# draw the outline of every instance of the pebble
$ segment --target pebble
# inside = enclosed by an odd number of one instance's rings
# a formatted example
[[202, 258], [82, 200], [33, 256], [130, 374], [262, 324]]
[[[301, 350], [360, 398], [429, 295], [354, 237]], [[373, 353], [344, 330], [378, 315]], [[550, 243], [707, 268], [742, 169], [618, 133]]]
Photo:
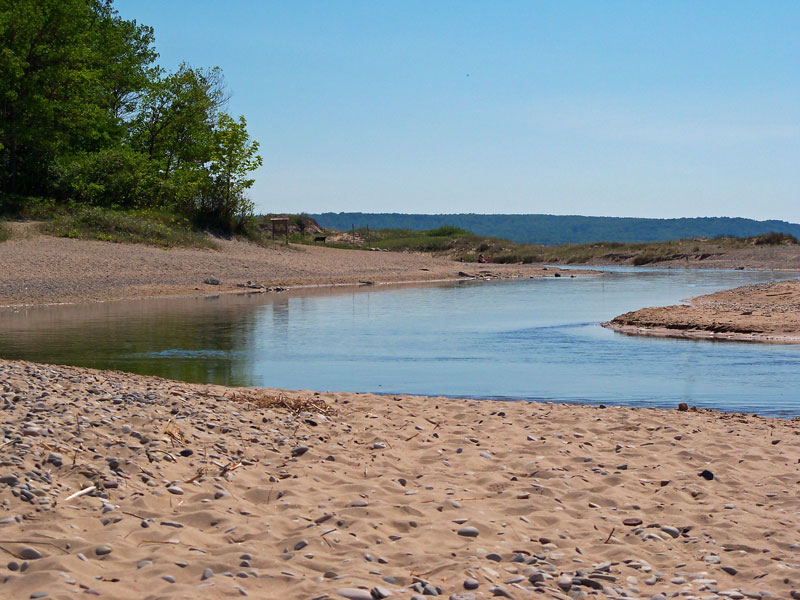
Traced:
[[670, 526], [661, 526], [661, 531], [666, 533], [670, 535], [670, 536], [674, 538], [678, 538], [680, 535], [680, 531], [678, 528]]
[[211, 578], [214, 577], [214, 573], [212, 569], [210, 568], [205, 568], [201, 576], [201, 581], [203, 581]]
[[112, 548], [110, 546], [104, 545], [100, 545], [102, 546], [97, 546], [95, 549], [95, 554], [98, 556], [104, 556], [109, 554], [112, 552]]
[[641, 525], [643, 523], [642, 519], [638, 518], [627, 518], [623, 520], [623, 525], [632, 527], [635, 526]]
[[167, 488], [168, 492], [175, 495], [183, 495], [184, 491], [181, 487], [177, 486], [171, 486]]
[[480, 584], [477, 580], [470, 578], [466, 578], [463, 584], [463, 587], [468, 590], [474, 590], [478, 588]]
[[20, 552], [19, 556], [26, 560], [35, 560], [40, 559], [44, 556], [36, 548], [26, 547]]
[[475, 537], [479, 536], [479, 531], [476, 527], [470, 526], [466, 526], [459, 529], [457, 533], [461, 536], [468, 537]]
[[169, 583], [175, 583], [176, 581], [175, 577], [174, 577], [170, 575], [161, 576], [163, 577], [161, 578]]
[[306, 453], [309, 449], [307, 446], [297, 446], [291, 450], [291, 454], [293, 457], [297, 457], [301, 456]]

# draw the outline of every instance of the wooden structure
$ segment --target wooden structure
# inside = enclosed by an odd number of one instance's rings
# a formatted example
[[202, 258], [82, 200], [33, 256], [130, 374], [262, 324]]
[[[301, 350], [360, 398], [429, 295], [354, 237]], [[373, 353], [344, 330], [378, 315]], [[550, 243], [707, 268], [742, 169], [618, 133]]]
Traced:
[[288, 246], [289, 240], [289, 221], [288, 217], [278, 217], [270, 219], [272, 228], [272, 239], [275, 240], [277, 236], [283, 235], [285, 238], [285, 242]]

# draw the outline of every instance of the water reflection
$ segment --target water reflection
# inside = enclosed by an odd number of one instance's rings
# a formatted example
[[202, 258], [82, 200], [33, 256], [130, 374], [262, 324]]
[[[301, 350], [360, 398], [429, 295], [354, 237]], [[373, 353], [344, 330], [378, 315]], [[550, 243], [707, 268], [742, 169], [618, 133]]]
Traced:
[[678, 402], [773, 414], [800, 414], [800, 348], [625, 337], [601, 328], [598, 323], [631, 309], [680, 301], [684, 298], [742, 284], [786, 278], [795, 274], [705, 271], [617, 270], [601, 278], [526, 280], [489, 284], [481, 282], [386, 289], [340, 290], [334, 294], [317, 292], [132, 302], [27, 309], [16, 313], [0, 312], [0, 357], [121, 370], [190, 381], [350, 391], [399, 392], [460, 396], [673, 406]]

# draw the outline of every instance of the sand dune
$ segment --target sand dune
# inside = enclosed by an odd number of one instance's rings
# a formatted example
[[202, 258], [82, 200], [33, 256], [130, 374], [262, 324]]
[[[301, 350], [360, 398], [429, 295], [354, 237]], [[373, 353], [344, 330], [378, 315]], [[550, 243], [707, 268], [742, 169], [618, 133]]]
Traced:
[[0, 545], [7, 560], [1, 571], [0, 598], [27, 598], [41, 592], [58, 599], [91, 592], [107, 598], [368, 598], [440, 595], [452, 597], [639, 598], [789, 598], [800, 585], [799, 483], [800, 422], [712, 412], [581, 406], [267, 390], [235, 390], [108, 372], [0, 360], [0, 388], [4, 435], [0, 442]]

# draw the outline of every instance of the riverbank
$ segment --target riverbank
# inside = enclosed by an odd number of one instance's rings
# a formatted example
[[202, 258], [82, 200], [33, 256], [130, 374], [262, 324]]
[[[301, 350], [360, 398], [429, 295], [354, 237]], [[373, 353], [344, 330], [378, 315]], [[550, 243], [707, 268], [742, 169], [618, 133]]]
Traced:
[[190, 384], [113, 372], [0, 360], [0, 397], [3, 403], [0, 545], [7, 557], [0, 585], [3, 596], [25, 598], [38, 593], [60, 598], [87, 591], [111, 598], [265, 597], [304, 598], [410, 598], [414, 593], [473, 594], [474, 599], [494, 596], [565, 598], [596, 590], [602, 597], [628, 597], [787, 598], [800, 587], [798, 558], [797, 457], [800, 450], [799, 422], [716, 412], [498, 402], [415, 397], [235, 389]]
[[618, 316], [602, 325], [621, 333], [639, 335], [779, 343], [800, 343], [800, 279], [776, 283], [750, 285], [690, 299], [689, 304], [650, 308], [645, 308]]
[[52, 237], [36, 233], [31, 223], [13, 223], [14, 235], [0, 246], [0, 307], [176, 296], [205, 296], [223, 293], [258, 292], [277, 288], [443, 281], [465, 279], [503, 279], [510, 278], [568, 276], [580, 274], [573, 270], [544, 269], [540, 266], [461, 263], [420, 253], [377, 252], [294, 245], [267, 248], [242, 240], [218, 240], [219, 250], [188, 248], [162, 249], [150, 246]]

